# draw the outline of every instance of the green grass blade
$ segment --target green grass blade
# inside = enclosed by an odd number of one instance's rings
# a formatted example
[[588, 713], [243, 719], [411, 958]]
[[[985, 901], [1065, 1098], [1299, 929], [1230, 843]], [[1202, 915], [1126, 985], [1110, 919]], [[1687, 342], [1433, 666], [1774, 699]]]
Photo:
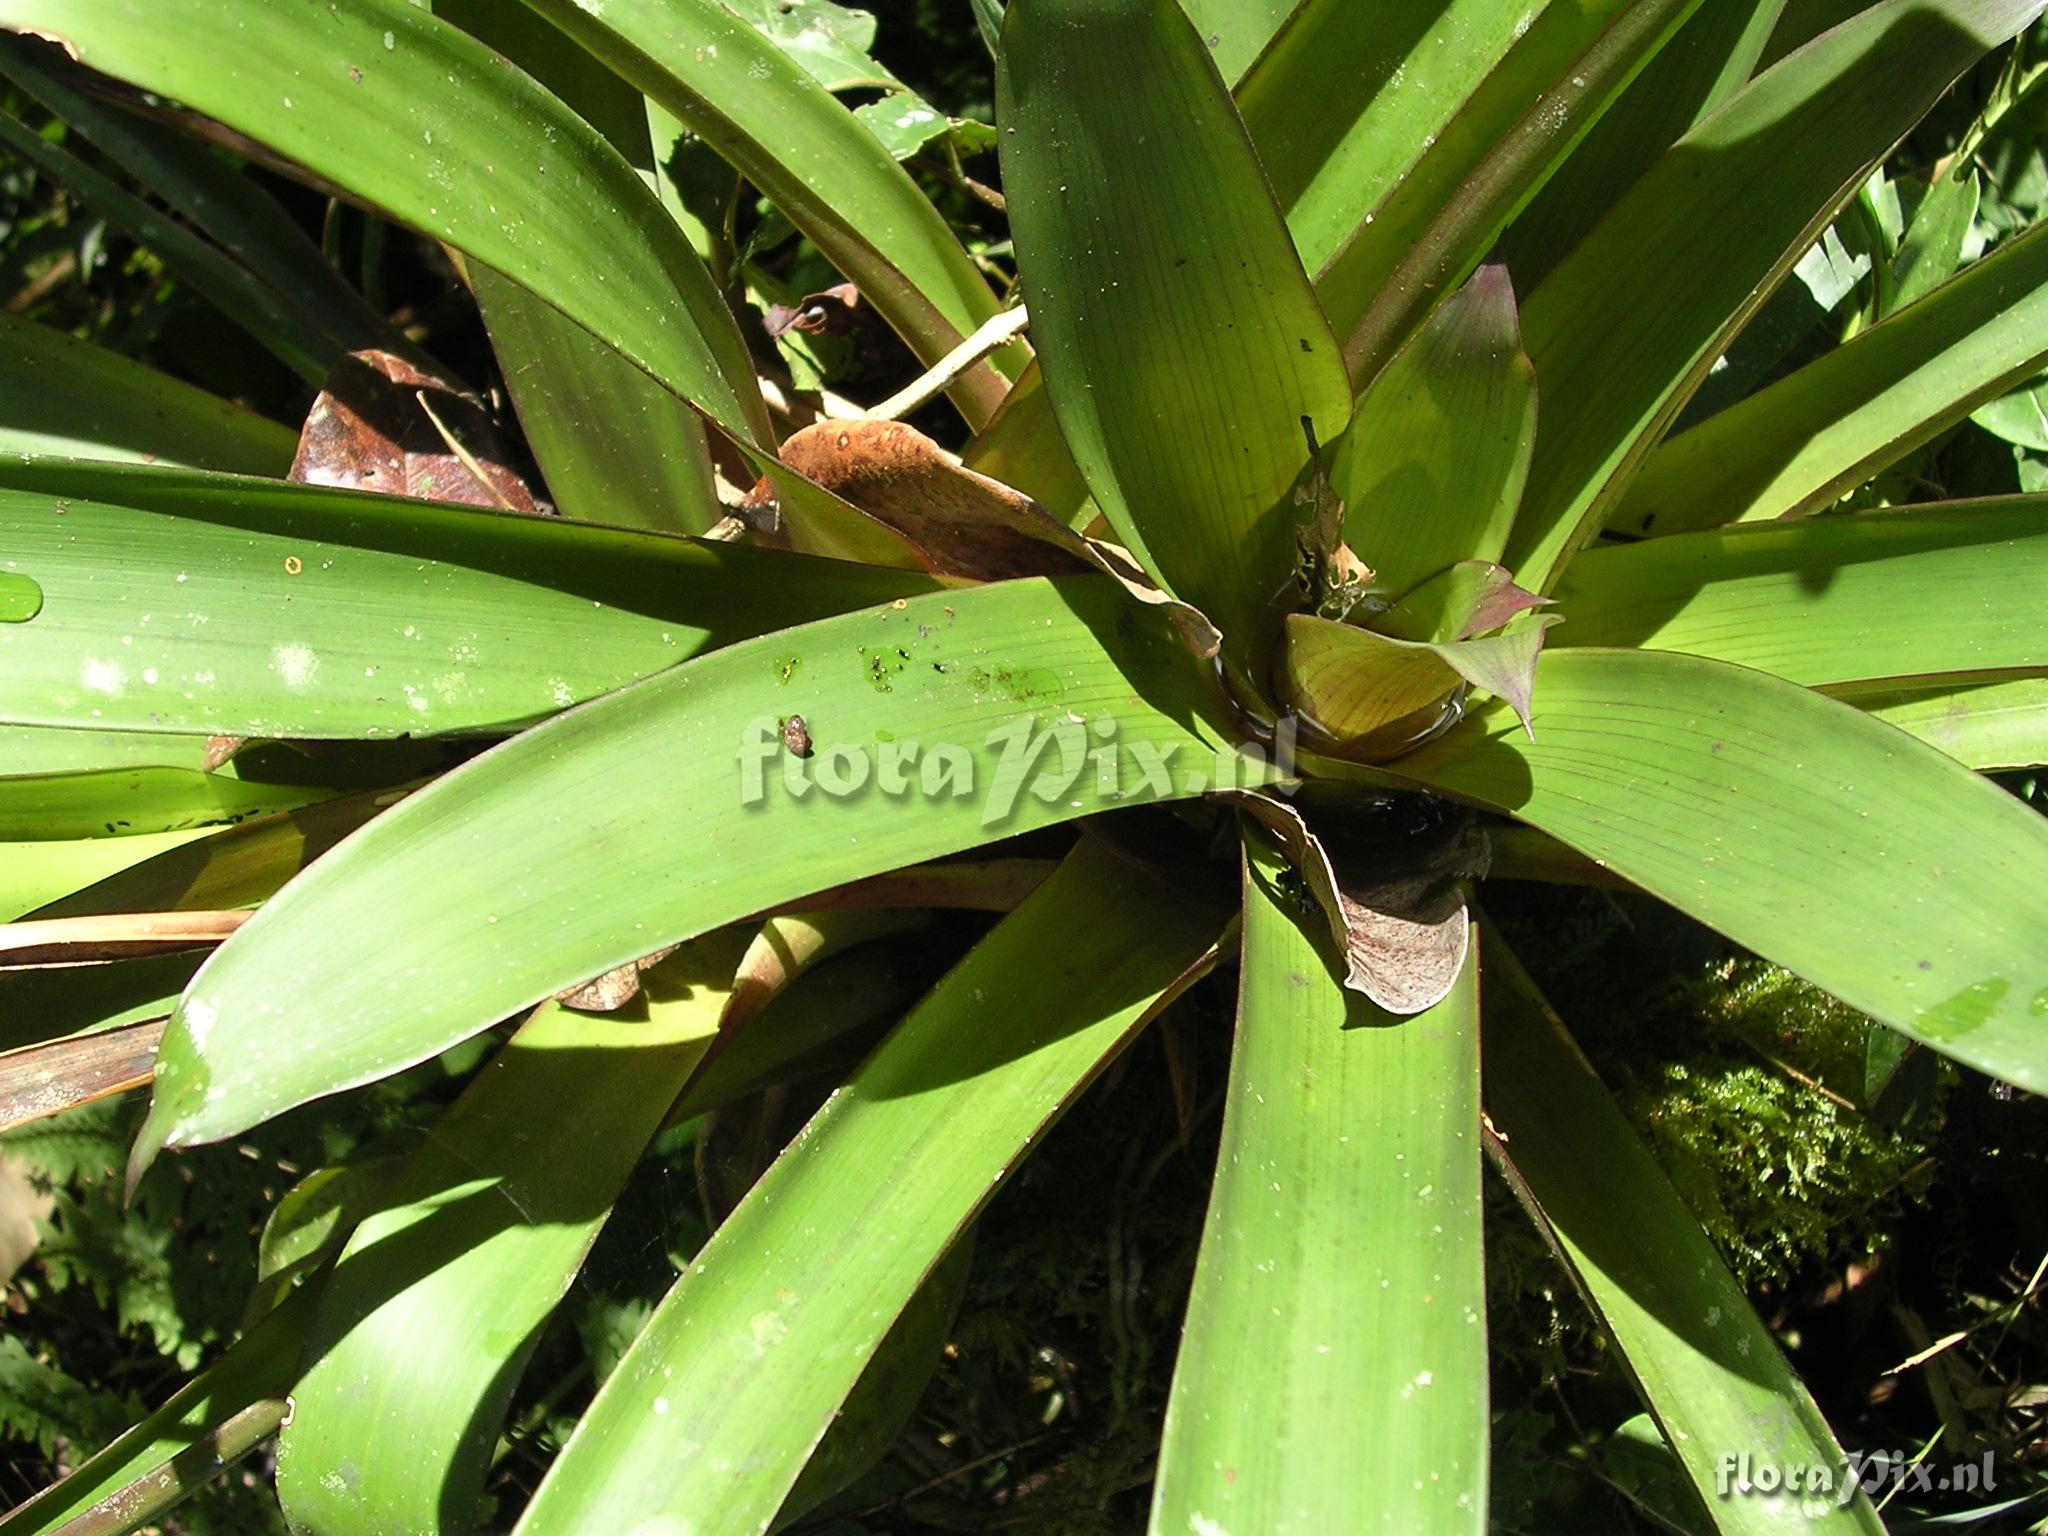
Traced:
[[2017, 496], [1980, 502], [1938, 503], [1906, 509], [1719, 529], [1587, 550], [1569, 565], [1555, 595], [1566, 620], [1549, 638], [1553, 647], [1606, 646], [1689, 652], [1752, 667], [1813, 688], [2041, 668], [2048, 663], [2048, 496]]
[[1330, 467], [1331, 488], [1345, 503], [1345, 542], [1375, 572], [1376, 584], [1397, 597], [1460, 560], [1496, 561], [1506, 543], [1528, 472], [1537, 423], [1537, 382], [1520, 342], [1513, 291], [1505, 268], [1486, 267], [1445, 303], [1367, 391]]
[[32, 132], [14, 118], [0, 112], [0, 146], [87, 204], [159, 256], [170, 271], [304, 379], [317, 383], [340, 354], [341, 346], [295, 305], [231, 257], [165, 213], [160, 212], [83, 159]]
[[[925, 363], [933, 363], [1000, 308], [994, 294], [932, 204], [882, 145], [838, 100], [775, 43], [716, 0], [611, 0], [600, 6], [561, 0], [525, 1], [681, 120], [775, 203], [861, 291]], [[952, 393], [971, 425], [980, 427], [1001, 400], [1007, 377], [1023, 369], [1028, 353], [1012, 346], [991, 366], [974, 369]]]
[[360, 0], [312, 13], [259, 0], [0, 0], [0, 27], [62, 39], [85, 64], [212, 116], [387, 214], [448, 242], [520, 283], [734, 430], [765, 444], [773, 441], [744, 342], [704, 265], [646, 184], [601, 136], [545, 90], [468, 35], [404, 0]]
[[[11, 530], [9, 559], [42, 587], [46, 601], [33, 621], [0, 627], [9, 685], [0, 707], [6, 721], [307, 739], [415, 736], [510, 729], [772, 624], [860, 607], [930, 587], [929, 579], [768, 551], [277, 482], [61, 461], [0, 464], [0, 506]], [[779, 595], [773, 610], [760, 602], [769, 587]]]
[[1066, 440], [1103, 513], [1124, 543], [1172, 591], [1209, 614], [1240, 657], [1254, 623], [1290, 577], [1296, 548], [1289, 490], [1308, 457], [1303, 418], [1331, 443], [1350, 419], [1351, 397], [1340, 359], [1241, 124], [1200, 38], [1171, 0], [1017, 0], [1009, 6], [997, 88], [1003, 167], [1023, 282], [1047, 388]]
[[[373, 1080], [433, 1054], [540, 998], [660, 947], [820, 889], [1119, 805], [1213, 788], [1229, 733], [1211, 665], [1196, 661], [1160, 609], [1135, 603], [1105, 578], [1026, 579], [917, 598], [729, 646], [541, 725], [410, 797], [300, 877], [214, 956], [186, 996], [159, 1063], [156, 1105], [139, 1145], [138, 1167], [166, 1143], [214, 1140], [319, 1095]], [[795, 715], [807, 722], [811, 759], [789, 752], [777, 725]], [[1107, 776], [1081, 756], [1108, 728], [1118, 747]], [[286, 1053], [276, 1020], [293, 1020]], [[1162, 752], [1182, 759], [1147, 767]]]
[[[1546, 181], [1645, 61], [1652, 57], [1700, 0], [1638, 0], [1635, 4], [1554, 2], [1541, 10], [1499, 63], [1479, 79], [1432, 140], [1422, 134], [1412, 164], [1374, 208], [1362, 209], [1352, 232], [1316, 273], [1318, 293], [1343, 338], [1347, 365], [1355, 384], [1370, 381], [1434, 306], [1473, 271], [1517, 212]], [[1505, 7], [1502, 24], [1512, 30], [1522, 17]]]
[[[613, 1014], [582, 1014], [544, 1003], [485, 1068], [394, 1180], [382, 1209], [358, 1226], [324, 1287], [308, 1340], [308, 1367], [293, 1390], [294, 1416], [279, 1438], [278, 1496], [294, 1525], [307, 1530], [471, 1530], [488, 1460], [517, 1380], [549, 1315], [575, 1278], [623, 1183], [716, 1032], [745, 935], [709, 935], [646, 974], [642, 1001]], [[345, 1463], [354, 1477], [332, 1476]]]
[[1516, 816], [1873, 1017], [1968, 1065], [2036, 1091], [2048, 1085], [2048, 1053], [2040, 1023], [2048, 998], [2048, 823], [2029, 807], [1921, 743], [1842, 704], [1756, 672], [1690, 656], [1574, 648], [1547, 652], [1538, 666], [1532, 742], [1508, 709], [1489, 708], [1391, 768], [1404, 778]]
[[2048, 357], [2048, 229], [2021, 236], [1904, 310], [1787, 376], [1663, 444], [1651, 455], [1608, 522], [1617, 532], [1662, 534], [1817, 511], [2039, 371]]
[[1637, 180], [1619, 204], [1522, 305], [1523, 334], [1543, 391], [1543, 429], [1506, 562], [1531, 589], [1548, 590], [1561, 566], [1598, 529], [1626, 481], [1736, 331], [1773, 291], [1833, 212], [1956, 76], [2039, 14], [2042, 0], [1884, 0], [1776, 64], [1707, 117]]
[[170, 376], [47, 326], [0, 312], [0, 453], [97, 458], [283, 477], [297, 448], [295, 434], [281, 425]]
[[0, 1536], [110, 1536], [149, 1524], [270, 1436], [284, 1415], [315, 1293], [296, 1295], [267, 1316], [155, 1412], [78, 1467], [70, 1476], [0, 1518]]
[[597, 1529], [764, 1531], [881, 1338], [919, 1284], [1039, 1136], [1143, 1022], [1156, 999], [1218, 939], [1226, 915], [1163, 886], [1085, 838], [1063, 867], [954, 968], [816, 1115], [701, 1252], [601, 1391], [518, 1525], [521, 1536]]
[[2036, 677], [1994, 683], [1901, 690], [1857, 697], [1854, 703], [1868, 714], [1913, 735], [1970, 768], [1987, 771], [2048, 765], [2048, 678]]
[[1740, 1455], [1760, 1466], [1826, 1468], [1838, 1483], [1844, 1475], [1844, 1455], [1821, 1414], [1718, 1253], [1498, 935], [1488, 929], [1484, 1027], [1485, 1103], [1513, 1182], [1577, 1281], [1722, 1536], [1772, 1536], [1785, 1530], [1882, 1535], [1884, 1527], [1866, 1496], [1835, 1491], [1806, 1497], [1734, 1491]]
[[1471, 952], [1454, 991], [1429, 1012], [1397, 1021], [1341, 986], [1280, 882], [1287, 867], [1264, 836], [1249, 831], [1239, 1020], [1218, 1169], [1168, 1407], [1150, 1528], [1158, 1536], [1217, 1531], [1322, 1533], [1382, 1528], [1435, 1535], [1486, 1530], [1489, 1427], [1479, 1160], [1478, 953]]

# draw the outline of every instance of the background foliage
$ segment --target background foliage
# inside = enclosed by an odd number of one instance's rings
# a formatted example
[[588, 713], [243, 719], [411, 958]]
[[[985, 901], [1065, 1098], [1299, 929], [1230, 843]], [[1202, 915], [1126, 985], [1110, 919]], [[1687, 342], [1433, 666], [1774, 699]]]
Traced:
[[[1897, 1053], [1883, 1028], [1656, 904], [1614, 893], [1496, 885], [1490, 906], [1509, 936], [1569, 935], [1520, 947], [1698, 1219], [1727, 1257], [1845, 1440], [1864, 1446], [1994, 1453], [2014, 1495], [2039, 1485], [2048, 1349], [2033, 1298], [2048, 1264], [2048, 1108], [1915, 1048], [1904, 1054], [1871, 1116], [1848, 1110]], [[1218, 1137], [1231, 1004], [1228, 982], [1197, 988], [1084, 1098], [982, 1218], [943, 1362], [886, 1460], [800, 1527], [837, 1533], [992, 1529], [1077, 1534], [1139, 1530]], [[265, 1219], [304, 1170], [389, 1155], [446, 1106], [489, 1042], [480, 1039], [375, 1088], [157, 1165], [125, 1208], [118, 1174], [142, 1107], [128, 1100], [86, 1107], [0, 1139], [40, 1240], [8, 1282], [9, 1328], [0, 1343], [0, 1497], [26, 1496], [103, 1443], [244, 1325]], [[1495, 1527], [1516, 1532], [1701, 1528], [1599, 1330], [1502, 1189], [1489, 1185], [1489, 1331], [1495, 1347]], [[1825, 237], [1744, 344], [1744, 388], [1788, 373], [1888, 314], [1915, 260], [1907, 235], [1935, 177], [1961, 160], [1977, 168], [1979, 196], [1960, 243], [1972, 261], [2036, 224], [2048, 203], [2048, 26], [2038, 25], [1945, 98]], [[516, 1512], [591, 1394], [709, 1230], [724, 1166], [738, 1182], [814, 1108], [830, 1074], [757, 1107], [755, 1127], [689, 1122], [664, 1134], [639, 1170], [524, 1378], [488, 1484], [500, 1510]], [[0, 299], [11, 313], [100, 342], [296, 426], [308, 387], [118, 226], [26, 165], [0, 152]], [[882, 9], [873, 46], [888, 75], [850, 89], [886, 127], [929, 105], [934, 135], [892, 141], [982, 267], [1006, 286], [1013, 270], [995, 183], [988, 60], [966, 6], [919, 0]], [[256, 169], [326, 253], [406, 332], [482, 385], [502, 389], [476, 311], [439, 248]], [[1858, 496], [1864, 503], [2048, 489], [2048, 378], [1943, 433]], [[705, 204], [731, 232], [729, 282], [761, 306], [792, 301], [835, 280], [818, 251], [751, 194], [720, 207], [708, 172]], [[793, 383], [876, 396], [915, 375], [917, 363], [877, 326], [749, 341]], [[194, 1532], [281, 1529], [259, 1459], [180, 1508], [166, 1528]], [[909, 997], [983, 920], [953, 916], [943, 932], [889, 941], [876, 996]], [[6, 114], [148, 196], [149, 191], [12, 89]], [[1930, 1369], [1891, 1373], [1907, 1356], [1956, 1331], [1967, 1335]], [[1803, 0], [1782, 24], [1794, 36], [1849, 6]], [[958, 421], [936, 405], [915, 420], [958, 443]]]

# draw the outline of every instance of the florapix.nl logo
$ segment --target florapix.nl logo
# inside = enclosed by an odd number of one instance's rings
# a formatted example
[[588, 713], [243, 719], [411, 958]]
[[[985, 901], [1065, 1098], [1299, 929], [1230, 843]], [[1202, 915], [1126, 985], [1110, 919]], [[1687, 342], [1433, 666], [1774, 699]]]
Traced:
[[1090, 796], [1102, 804], [1140, 803], [1212, 792], [1283, 786], [1295, 776], [1296, 726], [1291, 717], [1281, 722], [1269, 743], [1224, 744], [1207, 751], [1186, 740], [1127, 739], [1117, 717], [1068, 714], [1043, 723], [1037, 716], [1021, 716], [989, 730], [975, 749], [956, 742], [901, 739], [815, 741], [803, 716], [759, 716], [743, 728], [738, 754], [741, 804], [761, 806], [777, 793], [799, 801], [815, 794], [834, 801], [874, 795], [897, 799], [979, 801], [981, 826], [997, 830], [1012, 819], [1027, 794], [1049, 805]]

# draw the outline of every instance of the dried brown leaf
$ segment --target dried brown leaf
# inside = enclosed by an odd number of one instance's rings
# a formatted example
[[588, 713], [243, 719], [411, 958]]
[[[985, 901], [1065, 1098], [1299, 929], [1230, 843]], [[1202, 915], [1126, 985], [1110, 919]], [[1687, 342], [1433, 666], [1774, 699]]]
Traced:
[[358, 489], [439, 502], [532, 513], [541, 510], [523, 479], [508, 464], [508, 453], [482, 401], [392, 353], [372, 349], [350, 354], [335, 366], [309, 412], [289, 477], [300, 483]]

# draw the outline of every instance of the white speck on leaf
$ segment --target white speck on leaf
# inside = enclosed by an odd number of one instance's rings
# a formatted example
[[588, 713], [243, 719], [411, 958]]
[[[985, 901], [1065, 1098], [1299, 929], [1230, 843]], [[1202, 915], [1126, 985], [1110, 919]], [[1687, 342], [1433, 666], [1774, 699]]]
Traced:
[[276, 646], [272, 651], [273, 665], [288, 688], [301, 689], [310, 684], [318, 667], [318, 659], [310, 647], [300, 644]]

